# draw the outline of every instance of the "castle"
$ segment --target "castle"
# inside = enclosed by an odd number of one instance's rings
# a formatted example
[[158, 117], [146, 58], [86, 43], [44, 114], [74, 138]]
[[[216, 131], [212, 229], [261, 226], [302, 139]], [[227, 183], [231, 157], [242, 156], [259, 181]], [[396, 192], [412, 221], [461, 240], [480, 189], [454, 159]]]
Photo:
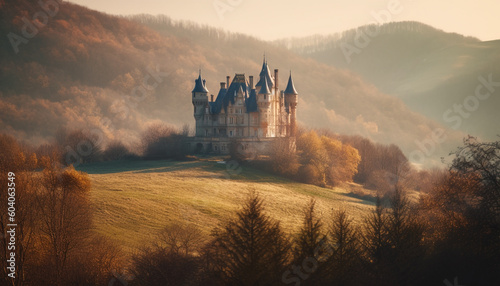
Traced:
[[230, 82], [230, 76], [226, 76], [226, 82], [221, 82], [219, 92], [214, 101], [214, 94], [209, 97], [205, 79], [202, 79], [201, 72], [195, 82], [195, 86], [192, 92], [192, 103], [194, 107], [194, 117], [196, 121], [195, 137], [191, 137], [188, 143], [188, 147], [194, 153], [204, 153], [227, 154], [231, 143], [237, 140], [240, 144], [242, 149], [253, 148], [261, 151], [272, 141], [280, 137], [290, 138], [295, 143], [296, 117], [296, 108], [298, 100], [298, 93], [295, 88], [290, 71], [286, 89], [279, 91], [278, 69], [274, 69], [274, 75], [272, 75], [265, 57], [259, 76], [259, 80], [254, 87], [254, 76], [246, 78], [245, 74], [236, 74]]

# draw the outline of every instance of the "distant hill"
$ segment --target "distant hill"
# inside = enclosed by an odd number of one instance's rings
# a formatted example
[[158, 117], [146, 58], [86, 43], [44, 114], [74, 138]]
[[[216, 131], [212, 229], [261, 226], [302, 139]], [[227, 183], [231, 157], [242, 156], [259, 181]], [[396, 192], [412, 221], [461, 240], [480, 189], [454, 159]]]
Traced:
[[[413, 110], [423, 114], [449, 127], [489, 140], [498, 140], [500, 116], [498, 110], [500, 106], [500, 40], [494, 41], [482, 42], [477, 39], [453, 33], [448, 33], [418, 22], [396, 22], [380, 26], [378, 36], [368, 36], [365, 44], [360, 34], [369, 35], [376, 31], [374, 26], [364, 26], [340, 34], [328, 36], [315, 36], [298, 39], [285, 39], [275, 42], [280, 46], [284, 46], [302, 55], [335, 67], [347, 69], [359, 74], [368, 82], [372, 83], [383, 92], [400, 98]], [[488, 80], [490, 73], [493, 81], [497, 83], [496, 92], [485, 101], [480, 100], [477, 110], [470, 112], [470, 117], [463, 116], [454, 111], [443, 116], [447, 110], [452, 109], [454, 104], [464, 104], [464, 100], [469, 96], [474, 96], [477, 85], [481, 84], [477, 77], [483, 77]], [[471, 110], [476, 105], [472, 99], [468, 104]], [[460, 125], [454, 116], [460, 116], [462, 120]], [[482, 93], [489, 92], [485, 88]]]
[[[134, 16], [134, 21], [97, 12], [74, 4], [63, 2], [54, 17], [49, 17], [45, 26], [32, 21], [33, 15], [42, 9], [35, 3], [23, 0], [0, 2], [0, 35], [14, 33], [20, 37], [27, 20], [40, 26], [38, 33], [24, 43], [18, 44], [18, 54], [9, 41], [9, 37], [2, 37], [0, 45], [0, 131], [34, 143], [49, 141], [60, 127], [87, 127], [97, 129], [107, 139], [119, 139], [130, 145], [137, 141], [139, 132], [149, 123], [159, 120], [179, 126], [194, 123], [190, 93], [200, 68], [211, 93], [217, 94], [220, 81], [224, 81], [226, 75], [233, 77], [235, 72], [257, 76], [261, 68], [262, 55], [266, 51], [271, 68], [280, 68], [280, 84], [283, 89], [291, 68], [299, 95], [298, 120], [305, 126], [327, 128], [339, 133], [363, 135], [377, 142], [398, 144], [408, 154], [419, 148], [416, 142], [430, 136], [431, 132], [443, 126], [407, 108], [402, 101], [383, 93], [354, 73], [336, 68], [299, 55], [282, 47], [241, 34], [232, 34], [212, 28], [186, 23], [172, 22], [167, 16]], [[437, 145], [439, 150], [429, 152], [429, 158], [438, 158], [458, 144], [462, 134], [449, 131], [446, 142]], [[146, 81], [148, 90], [140, 87]]]

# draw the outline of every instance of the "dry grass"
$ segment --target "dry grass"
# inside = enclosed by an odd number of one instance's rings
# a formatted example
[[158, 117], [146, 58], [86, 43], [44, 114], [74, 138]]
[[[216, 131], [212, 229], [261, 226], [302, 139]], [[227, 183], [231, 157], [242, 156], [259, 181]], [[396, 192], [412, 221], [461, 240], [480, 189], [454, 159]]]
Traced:
[[302, 222], [302, 210], [310, 198], [316, 198], [318, 209], [325, 219], [329, 219], [332, 209], [344, 208], [359, 221], [361, 216], [372, 208], [373, 203], [351, 196], [351, 189], [360, 187], [347, 184], [341, 188], [330, 189], [299, 183], [276, 177], [248, 167], [243, 167], [241, 174], [229, 176], [226, 170], [226, 165], [218, 164], [214, 159], [202, 161], [188, 162], [156, 161], [131, 161], [96, 163], [83, 166], [78, 169], [89, 173], [92, 181], [92, 200], [95, 210], [94, 215], [97, 231], [114, 239], [129, 253], [144, 245], [153, 241], [158, 230], [172, 222], [191, 223], [196, 225], [207, 235], [220, 223], [232, 218], [235, 211], [239, 209], [250, 191], [255, 190], [265, 201], [266, 210], [270, 216], [281, 221], [282, 227], [292, 236]]

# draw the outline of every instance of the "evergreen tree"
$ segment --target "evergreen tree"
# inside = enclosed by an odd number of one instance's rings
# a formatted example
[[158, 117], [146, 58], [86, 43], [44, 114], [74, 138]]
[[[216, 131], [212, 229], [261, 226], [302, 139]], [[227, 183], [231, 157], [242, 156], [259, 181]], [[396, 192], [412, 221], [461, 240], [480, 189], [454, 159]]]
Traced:
[[236, 219], [229, 222], [220, 229], [215, 230], [214, 234], [215, 238], [209, 251], [209, 263], [208, 268], [214, 272], [209, 275], [215, 279], [220, 279], [222, 284], [243, 286], [248, 285], [256, 286], [261, 285], [280, 285], [281, 275], [290, 261], [290, 245], [279, 224], [264, 214], [263, 201], [257, 194], [251, 193], [244, 206], [237, 214]]
[[329, 237], [331, 245], [333, 249], [333, 254], [327, 262], [327, 265], [330, 284], [337, 285], [353, 285], [358, 273], [361, 259], [359, 238], [358, 231], [353, 224], [353, 220], [349, 216], [345, 210], [337, 210], [333, 215], [332, 223], [330, 227]]
[[306, 271], [307, 278], [303, 281], [302, 285], [320, 285], [323, 280], [323, 269], [320, 264], [332, 254], [328, 251], [327, 236], [322, 232], [323, 224], [321, 218], [317, 217], [315, 209], [316, 203], [315, 199], [311, 199], [304, 210], [304, 218], [302, 227], [299, 231], [298, 236], [295, 242], [294, 255], [294, 265], [297, 267], [305, 267], [302, 265], [314, 261], [314, 265], [306, 265], [310, 267], [306, 270], [313, 270], [310, 272]]

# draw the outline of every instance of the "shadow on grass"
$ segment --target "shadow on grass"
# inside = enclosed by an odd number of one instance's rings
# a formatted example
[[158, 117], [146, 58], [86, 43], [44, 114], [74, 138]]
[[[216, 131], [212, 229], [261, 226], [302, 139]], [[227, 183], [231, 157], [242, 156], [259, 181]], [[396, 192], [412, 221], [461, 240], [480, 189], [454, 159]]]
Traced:
[[362, 200], [363, 201], [358, 203], [360, 203], [372, 206], [375, 205], [376, 201], [376, 197], [372, 196], [374, 195], [365, 194], [361, 194], [353, 192], [351, 192], [344, 195], [346, 196]]
[[138, 173], [145, 173], [168, 172], [185, 169], [200, 167], [207, 164], [207, 162], [193, 161], [184, 161], [162, 160], [118, 160], [120, 161], [98, 162], [90, 163], [81, 165], [76, 168], [77, 170], [85, 172], [89, 174], [105, 174], [129, 172]]

